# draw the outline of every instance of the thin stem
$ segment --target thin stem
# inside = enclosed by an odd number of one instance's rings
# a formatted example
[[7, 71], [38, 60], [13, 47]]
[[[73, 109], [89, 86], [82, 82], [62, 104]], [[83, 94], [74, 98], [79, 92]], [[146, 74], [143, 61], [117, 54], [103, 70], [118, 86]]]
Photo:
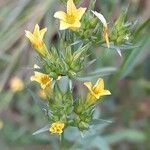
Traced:
[[60, 136], [60, 148], [61, 150], [65, 150], [65, 144], [64, 131]]

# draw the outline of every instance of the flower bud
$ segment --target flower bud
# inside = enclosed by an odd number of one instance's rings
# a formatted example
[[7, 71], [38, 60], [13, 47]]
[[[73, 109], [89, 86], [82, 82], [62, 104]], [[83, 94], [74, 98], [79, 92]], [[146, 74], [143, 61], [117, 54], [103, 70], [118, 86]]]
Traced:
[[89, 124], [85, 122], [82, 121], [80, 122], [78, 127], [81, 131], [86, 130], [89, 128]]

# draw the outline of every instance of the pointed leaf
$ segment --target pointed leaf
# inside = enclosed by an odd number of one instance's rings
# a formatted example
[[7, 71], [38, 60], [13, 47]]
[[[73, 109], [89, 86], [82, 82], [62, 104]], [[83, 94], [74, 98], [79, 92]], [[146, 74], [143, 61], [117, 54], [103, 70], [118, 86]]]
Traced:
[[91, 123], [89, 124], [92, 125], [105, 124], [105, 123], [110, 124], [114, 121], [110, 120], [107, 120], [99, 119], [93, 119]]
[[41, 133], [49, 131], [49, 129], [50, 125], [48, 125], [36, 131], [31, 135], [34, 135], [41, 134]]
[[113, 73], [117, 70], [115, 67], [106, 67], [104, 68], [98, 69], [94, 71], [91, 73], [90, 73], [86, 76], [81, 76], [75, 78], [78, 80], [83, 81], [92, 80], [92, 79], [104, 76], [109, 75]]
[[38, 105], [42, 112], [45, 114], [46, 105], [43, 103], [42, 104], [42, 100], [33, 92], [29, 89], [28, 90], [28, 91], [37, 105]]

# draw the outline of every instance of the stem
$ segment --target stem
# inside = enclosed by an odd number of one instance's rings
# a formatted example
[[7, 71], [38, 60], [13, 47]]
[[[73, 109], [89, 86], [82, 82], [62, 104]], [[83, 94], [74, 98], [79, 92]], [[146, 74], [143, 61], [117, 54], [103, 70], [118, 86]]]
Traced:
[[60, 137], [60, 147], [61, 145], [60, 149], [62, 150], [65, 150], [65, 143], [64, 132], [63, 132]]

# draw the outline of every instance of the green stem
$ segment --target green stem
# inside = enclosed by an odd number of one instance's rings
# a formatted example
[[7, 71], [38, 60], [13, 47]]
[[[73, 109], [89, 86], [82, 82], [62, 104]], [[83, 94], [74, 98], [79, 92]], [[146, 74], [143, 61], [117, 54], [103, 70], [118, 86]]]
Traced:
[[65, 143], [64, 132], [63, 132], [60, 137], [60, 147], [61, 145], [60, 149], [62, 150], [65, 150]]

